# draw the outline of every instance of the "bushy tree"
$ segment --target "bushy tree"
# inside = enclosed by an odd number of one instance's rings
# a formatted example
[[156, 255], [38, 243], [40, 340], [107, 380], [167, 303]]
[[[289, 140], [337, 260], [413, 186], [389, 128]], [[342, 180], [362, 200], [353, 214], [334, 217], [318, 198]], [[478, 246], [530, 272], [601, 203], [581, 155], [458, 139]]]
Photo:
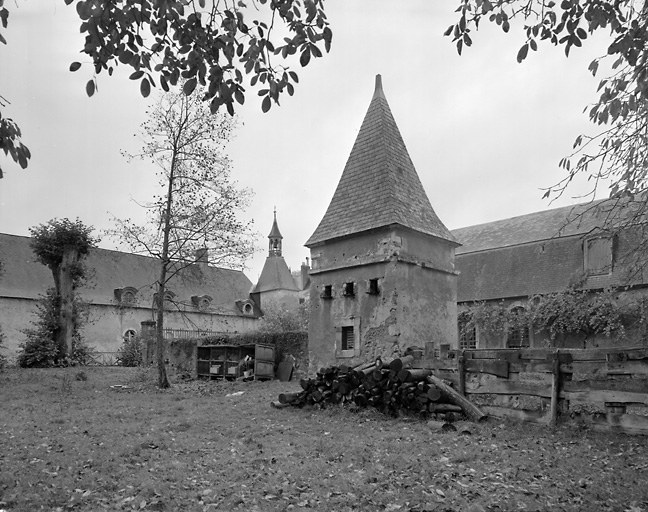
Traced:
[[247, 206], [250, 191], [238, 188], [230, 182], [230, 162], [224, 152], [234, 126], [234, 119], [223, 112], [212, 115], [207, 105], [195, 96], [187, 96], [181, 92], [163, 94], [142, 130], [144, 144], [141, 154], [136, 156], [158, 165], [161, 191], [159, 196], [145, 206], [148, 210], [148, 223], [139, 226], [128, 220], [116, 220], [117, 227], [110, 233], [129, 246], [132, 251], [156, 258], [159, 263], [156, 290], [156, 346], [159, 388], [169, 387], [165, 366], [163, 332], [168, 283], [175, 276], [183, 276], [183, 270], [195, 264], [197, 252], [208, 251], [210, 262], [231, 267], [240, 266], [253, 249], [249, 225], [238, 221], [237, 214]]
[[121, 366], [130, 367], [134, 367], [142, 365], [142, 342], [140, 337], [136, 335], [132, 336], [126, 336], [122, 345], [118, 351], [117, 356], [117, 364]]
[[[294, 57], [302, 67], [331, 49], [332, 34], [324, 10], [324, 0], [164, 0], [64, 0], [67, 5], [74, 5], [81, 21], [80, 32], [85, 35], [85, 43], [80, 51], [91, 59], [93, 76], [86, 84], [86, 94], [91, 97], [97, 89], [97, 75], [104, 71], [111, 75], [119, 64], [132, 68], [131, 80], [137, 81], [142, 95], [147, 97], [157, 81], [165, 92], [184, 79], [183, 91], [189, 95], [199, 88], [198, 95], [214, 113], [223, 105], [233, 115], [235, 104], [243, 104], [247, 93], [246, 86], [256, 88], [264, 113], [286, 92], [291, 96], [298, 81], [298, 74], [287, 66]], [[19, 128], [11, 119], [3, 118], [0, 111], [0, 147], [24, 168], [31, 155], [21, 141]], [[0, 0], [0, 19], [3, 28], [7, 27], [9, 12], [8, 5]], [[83, 64], [74, 61], [70, 66], [71, 71], [78, 71]], [[7, 43], [0, 32], [0, 43]]]
[[74, 302], [73, 311], [75, 320], [71, 334], [72, 342], [71, 351], [62, 353], [56, 339], [56, 334], [59, 330], [60, 310], [60, 300], [54, 288], [50, 288], [39, 300], [35, 314], [36, 318], [31, 327], [23, 331], [27, 339], [20, 347], [17, 360], [18, 365], [22, 367], [40, 367], [63, 366], [78, 364], [87, 364], [91, 359], [93, 350], [84, 343], [81, 334], [84, 318], [84, 305], [78, 300]]
[[38, 261], [50, 269], [54, 278], [53, 300], [47, 299], [47, 308], [40, 310], [42, 314], [52, 315], [56, 318], [46, 321], [47, 325], [52, 327], [50, 334], [59, 352], [57, 359], [72, 358], [74, 347], [74, 335], [78, 332], [79, 312], [78, 304], [80, 300], [76, 295], [76, 290], [88, 277], [89, 271], [83, 261], [99, 240], [91, 235], [93, 228], [85, 225], [78, 219], [73, 222], [68, 219], [53, 219], [46, 223], [29, 229], [32, 236], [30, 245]]
[[[646, 226], [648, 219], [648, 4], [644, 1], [620, 0], [458, 0], [458, 20], [445, 32], [456, 44], [458, 52], [473, 44], [474, 32], [484, 20], [499, 25], [504, 32], [510, 32], [515, 19], [522, 22], [519, 26], [526, 35], [526, 41], [517, 52], [517, 62], [522, 62], [544, 42], [563, 47], [567, 57], [574, 48], [580, 48], [588, 36], [596, 32], [608, 32], [610, 36], [607, 54], [593, 60], [588, 68], [594, 76], [600, 68], [609, 70], [599, 83], [600, 96], [597, 102], [589, 108], [589, 118], [598, 128], [594, 135], [579, 135], [574, 142], [574, 153], [562, 159], [559, 164], [566, 172], [566, 178], [546, 190], [545, 197], [561, 195], [577, 176], [586, 176], [592, 185], [591, 196], [595, 197], [602, 187], [608, 199], [595, 207], [603, 220], [603, 229], [616, 233], [630, 229], [638, 232], [634, 245], [626, 256], [627, 264], [635, 268], [635, 273], [648, 266], [648, 230]], [[604, 190], [609, 187], [609, 194]]]
[[274, 333], [293, 332], [304, 332], [308, 331], [309, 310], [307, 301], [295, 307], [287, 307], [285, 304], [277, 302], [270, 302], [263, 306], [263, 315], [260, 320], [258, 330], [262, 332]]

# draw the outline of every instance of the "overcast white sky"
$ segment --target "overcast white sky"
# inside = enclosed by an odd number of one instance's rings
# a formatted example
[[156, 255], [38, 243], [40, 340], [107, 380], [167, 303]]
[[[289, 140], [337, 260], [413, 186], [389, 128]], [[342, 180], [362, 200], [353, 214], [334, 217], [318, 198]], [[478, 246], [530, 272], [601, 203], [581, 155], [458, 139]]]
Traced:
[[[301, 80], [294, 95], [263, 115], [255, 92], [249, 91], [245, 106], [239, 110], [241, 125], [228, 150], [234, 164], [233, 178], [256, 193], [248, 213], [259, 233], [259, 252], [248, 264], [247, 276], [255, 283], [265, 260], [274, 206], [284, 241], [284, 255], [289, 266], [296, 270], [309, 254], [303, 244], [312, 234], [327, 208], [372, 97], [375, 74], [382, 74], [385, 94], [415, 166], [437, 214], [450, 229], [511, 217], [551, 207], [541, 191], [564, 177], [557, 162], [570, 151], [576, 135], [594, 131], [582, 110], [596, 99], [597, 81], [586, 72], [588, 63], [603, 52], [603, 46], [591, 41], [566, 59], [562, 50], [544, 45], [521, 65], [516, 62], [517, 51], [524, 39], [521, 29], [504, 36], [496, 26], [483, 25], [461, 58], [443, 31], [454, 21], [456, 1], [405, 0], [327, 0], [326, 7], [334, 36], [331, 53], [298, 71]], [[75, 73], [68, 72], [70, 62], [85, 59], [78, 53], [83, 43], [74, 7], [49, 0], [16, 0], [5, 4], [10, 11], [7, 45], [0, 47], [0, 94], [12, 103], [3, 113], [19, 122], [33, 158], [25, 171], [1, 155], [5, 176], [0, 182], [0, 232], [28, 236], [28, 228], [55, 218], [78, 218], [99, 230], [112, 227], [111, 216], [139, 218], [144, 212], [132, 200], [150, 200], [154, 169], [147, 164], [126, 162], [119, 150], [135, 151], [139, 146], [135, 137], [149, 103], [139, 95], [139, 83], [126, 80], [130, 70], [123, 69], [112, 78], [103, 73], [98, 77], [99, 91], [92, 99], [85, 96], [84, 84], [92, 75], [88, 64]], [[552, 207], [581, 202], [572, 198], [588, 190], [582, 183]], [[115, 248], [114, 242], [104, 237], [101, 247]]]

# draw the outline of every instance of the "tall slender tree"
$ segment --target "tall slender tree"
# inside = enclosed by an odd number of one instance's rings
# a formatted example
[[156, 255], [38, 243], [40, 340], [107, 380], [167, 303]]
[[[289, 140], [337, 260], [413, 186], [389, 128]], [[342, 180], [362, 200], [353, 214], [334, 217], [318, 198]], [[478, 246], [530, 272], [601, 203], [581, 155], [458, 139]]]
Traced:
[[54, 219], [45, 224], [30, 228], [32, 238], [30, 245], [38, 261], [46, 266], [51, 270], [54, 281], [54, 301], [57, 306], [54, 313], [58, 320], [54, 333], [54, 340], [59, 351], [58, 358], [62, 361], [66, 356], [71, 359], [73, 350], [73, 337], [78, 319], [75, 313], [75, 291], [87, 277], [88, 273], [84, 261], [91, 248], [95, 247], [99, 240], [91, 235], [93, 227], [84, 225], [78, 218], [74, 223], [67, 218], [62, 220]]
[[138, 225], [129, 220], [116, 220], [116, 228], [110, 232], [129, 246], [134, 252], [151, 256], [159, 261], [157, 279], [155, 283], [156, 345], [159, 388], [169, 387], [164, 361], [164, 345], [163, 332], [169, 281], [195, 262], [196, 252], [208, 251], [212, 262], [231, 267], [240, 266], [253, 250], [250, 226], [238, 220], [236, 214], [247, 206], [251, 191], [238, 188], [230, 180], [231, 162], [224, 153], [235, 125], [235, 119], [222, 112], [212, 115], [208, 106], [197, 95], [187, 96], [181, 91], [163, 94], [142, 128], [144, 144], [140, 154], [126, 156], [149, 160], [158, 166], [161, 192], [152, 202], [143, 205], [148, 211], [148, 219], [145, 225]]

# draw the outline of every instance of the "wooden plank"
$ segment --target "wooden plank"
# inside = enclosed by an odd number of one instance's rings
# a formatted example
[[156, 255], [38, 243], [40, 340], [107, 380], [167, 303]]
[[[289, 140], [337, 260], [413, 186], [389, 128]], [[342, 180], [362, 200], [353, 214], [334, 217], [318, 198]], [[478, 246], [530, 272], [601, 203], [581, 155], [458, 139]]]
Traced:
[[574, 361], [571, 363], [561, 363], [560, 369], [561, 373], [573, 374], [596, 375], [600, 375], [605, 370], [607, 362], [600, 360], [598, 361]]
[[630, 392], [648, 395], [648, 381], [641, 379], [635, 379], [627, 377], [609, 377], [601, 378], [578, 380], [566, 381], [563, 386], [563, 390], [572, 392], [589, 391], [595, 391], [599, 390], [603, 391]]
[[614, 402], [629, 404], [641, 404], [648, 405], [648, 393], [642, 393], [608, 390], [574, 391], [568, 391], [565, 389], [560, 393], [560, 397], [571, 401], [599, 403]]
[[457, 365], [458, 383], [458, 391], [460, 395], [465, 396], [465, 367], [466, 359], [463, 351], [461, 351], [457, 360], [458, 361]]
[[509, 374], [509, 361], [500, 359], [489, 360], [477, 359], [465, 359], [465, 371], [476, 373], [485, 373], [505, 378], [508, 378]]
[[632, 435], [648, 435], [648, 416], [635, 415], [629, 414], [621, 415], [610, 415], [597, 418], [592, 418], [591, 422], [593, 430], [608, 432], [620, 432]]
[[513, 362], [509, 363], [509, 372], [516, 373], [524, 373], [528, 372], [539, 373], [551, 373], [552, 369], [552, 363], [545, 361], [522, 361], [518, 362]]
[[509, 418], [524, 421], [529, 421], [547, 424], [549, 423], [549, 417], [546, 412], [520, 409], [515, 409], [493, 406], [482, 406], [481, 409], [487, 415], [499, 418]]
[[630, 360], [621, 362], [607, 361], [607, 375], [624, 375], [628, 374], [633, 375], [648, 375], [648, 360]]
[[626, 347], [624, 348], [610, 348], [588, 349], [584, 349], [565, 351], [571, 353], [574, 361], [578, 360], [583, 361], [601, 360], [606, 361], [612, 356], [618, 356], [622, 354], [625, 359], [642, 359], [648, 357], [648, 349], [644, 347]]
[[537, 383], [522, 381], [500, 380], [494, 380], [483, 382], [470, 382], [466, 384], [466, 394], [498, 394], [521, 395], [528, 395], [551, 398], [551, 385], [544, 383]]
[[[631, 360], [648, 359], [648, 347], [632, 347], [609, 348], [587, 349], [560, 349], [561, 357], [570, 357], [575, 361], [607, 361], [610, 354], [623, 354], [626, 358]], [[523, 360], [546, 360], [547, 356], [551, 354], [554, 349], [545, 349], [525, 348], [523, 349], [475, 349], [466, 351], [466, 356], [475, 359], [503, 359], [516, 354]]]

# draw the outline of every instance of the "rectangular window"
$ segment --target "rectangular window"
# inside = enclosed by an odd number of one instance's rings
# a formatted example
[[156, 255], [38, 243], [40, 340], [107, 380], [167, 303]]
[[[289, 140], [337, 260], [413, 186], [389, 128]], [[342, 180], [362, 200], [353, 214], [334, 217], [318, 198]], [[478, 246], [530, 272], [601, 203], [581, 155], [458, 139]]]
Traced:
[[354, 284], [353, 282], [349, 282], [344, 284], [344, 296], [345, 296], [349, 297], [354, 296]]
[[341, 320], [339, 325], [335, 329], [336, 333], [335, 342], [335, 356], [338, 358], [352, 358], [360, 356], [361, 349], [360, 330], [360, 317], [351, 317]]
[[584, 253], [585, 259], [585, 270], [588, 275], [606, 275], [611, 273], [613, 260], [612, 247], [612, 239], [605, 237], [597, 237], [585, 241]]
[[341, 350], [354, 350], [355, 343], [354, 326], [343, 326], [341, 336]]
[[369, 287], [367, 293], [373, 295], [379, 295], [378, 279], [370, 279], [369, 282]]
[[459, 330], [459, 349], [476, 349], [476, 327], [468, 327], [468, 318], [464, 315], [460, 315], [458, 324]]
[[332, 297], [332, 285], [325, 285], [321, 294], [321, 298], [326, 299], [331, 299]]

